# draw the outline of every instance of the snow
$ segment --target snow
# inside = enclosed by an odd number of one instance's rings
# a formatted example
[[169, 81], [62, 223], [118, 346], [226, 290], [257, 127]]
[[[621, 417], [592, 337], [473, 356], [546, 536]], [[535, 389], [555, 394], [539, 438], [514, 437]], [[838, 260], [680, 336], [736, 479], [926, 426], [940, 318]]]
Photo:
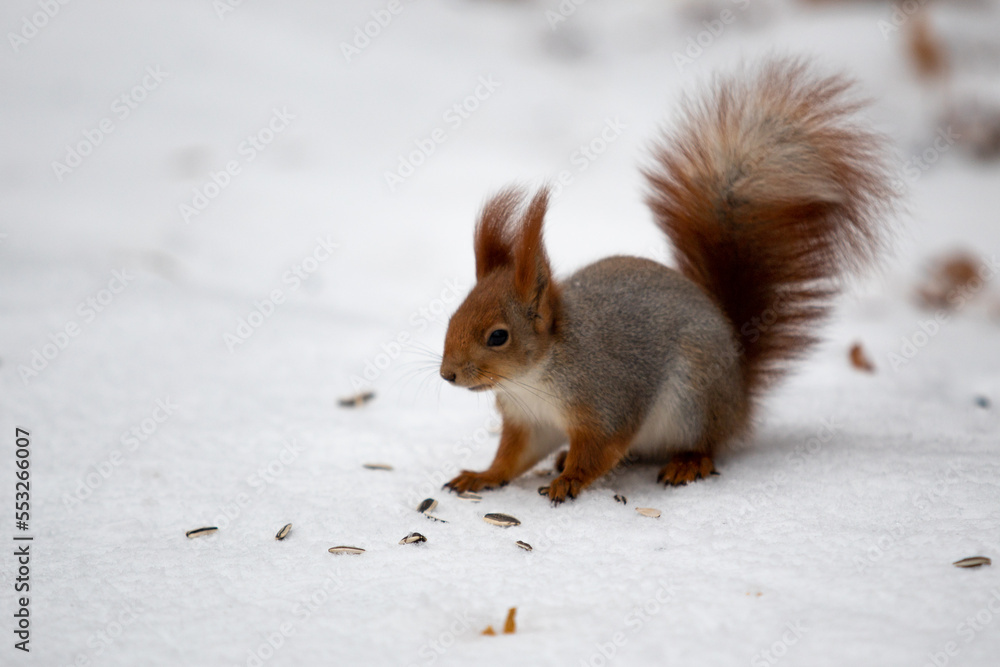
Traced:
[[[472, 281], [471, 227], [484, 196], [509, 182], [538, 183], [570, 174], [548, 217], [549, 252], [561, 274], [612, 252], [667, 256], [641, 201], [640, 164], [647, 146], [680, 97], [714, 72], [774, 50], [811, 53], [830, 69], [849, 69], [876, 100], [869, 115], [896, 139], [901, 163], [931, 147], [944, 103], [916, 80], [903, 59], [904, 33], [879, 31], [891, 10], [880, 4], [707, 3], [407, 2], [324, 3], [301, 0], [276, 5], [236, 1], [220, 18], [216, 3], [68, 3], [0, 61], [3, 85], [0, 238], [0, 371], [4, 506], [14, 503], [14, 426], [31, 432], [31, 653], [14, 650], [15, 564], [10, 554], [0, 564], [5, 665], [606, 665], [994, 665], [1000, 652], [1000, 569], [956, 569], [951, 562], [974, 554], [1000, 558], [1000, 363], [995, 280], [936, 329], [910, 298], [929, 257], [954, 247], [970, 247], [988, 259], [1000, 248], [998, 165], [973, 162], [955, 146], [909, 182], [898, 248], [887, 269], [843, 298], [821, 348], [769, 399], [753, 440], [718, 462], [721, 476], [674, 490], [655, 484], [656, 468], [637, 466], [611, 475], [555, 510], [535, 492], [545, 479], [533, 472], [474, 504], [438, 490], [460, 467], [485, 468], [496, 449], [489, 398], [442, 387], [434, 368], [448, 316]], [[949, 9], [946, 34], [956, 45], [970, 22], [980, 29], [962, 48], [955, 88], [996, 91], [996, 7]], [[673, 57], [727, 9], [732, 19], [693, 62], [679, 69]], [[17, 33], [48, 2], [5, 2], [0, 24]], [[388, 23], [349, 62], [341, 49], [374, 13]], [[391, 190], [384, 174], [430, 140], [435, 151]], [[336, 406], [367, 368], [377, 398], [356, 410]], [[87, 134], [101, 142], [61, 179], [54, 168]], [[610, 125], [621, 129], [597, 160], [580, 162], [579, 149]], [[878, 368], [872, 376], [849, 367], [846, 350], [860, 340]], [[64, 342], [36, 377], [21, 378], [36, 351]], [[225, 342], [258, 307], [267, 313], [244, 343]], [[510, 606], [518, 609], [515, 635], [481, 636], [488, 624], [499, 630]], [[503, 529], [480, 520], [487, 511], [513, 514], [522, 525]], [[413, 510], [428, 495], [440, 502], [433, 523]], [[448, 111], [478, 91], [477, 109], [464, 118]], [[217, 193], [198, 214], [181, 214], [205, 190]], [[545, 12], [577, 6], [553, 31]], [[365, 548], [360, 557], [329, 554], [336, 544]], [[218, 525], [212, 536], [186, 539], [185, 530]], [[917, 353], [892, 369], [906, 338]], [[429, 538], [423, 545], [398, 545], [413, 530]], [[661, 509], [659, 520], [638, 515], [636, 506]], [[295, 524], [285, 542], [272, 537], [287, 522]], [[392, 471], [365, 470], [366, 462], [389, 462]]]

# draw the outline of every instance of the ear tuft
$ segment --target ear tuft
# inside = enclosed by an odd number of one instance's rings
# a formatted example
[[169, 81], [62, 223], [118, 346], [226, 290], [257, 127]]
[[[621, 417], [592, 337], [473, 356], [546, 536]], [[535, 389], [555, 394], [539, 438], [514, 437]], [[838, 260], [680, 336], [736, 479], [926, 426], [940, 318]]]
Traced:
[[548, 204], [549, 192], [547, 188], [542, 188], [535, 195], [528, 206], [518, 231], [518, 235], [514, 261], [515, 269], [515, 288], [525, 302], [532, 303], [539, 299], [551, 280], [551, 271], [543, 242], [543, 223]]
[[480, 280], [496, 269], [513, 264], [513, 253], [510, 228], [511, 220], [519, 208], [524, 197], [523, 189], [511, 186], [494, 195], [484, 206], [477, 223], [474, 240], [474, 247], [476, 262], [476, 278]]

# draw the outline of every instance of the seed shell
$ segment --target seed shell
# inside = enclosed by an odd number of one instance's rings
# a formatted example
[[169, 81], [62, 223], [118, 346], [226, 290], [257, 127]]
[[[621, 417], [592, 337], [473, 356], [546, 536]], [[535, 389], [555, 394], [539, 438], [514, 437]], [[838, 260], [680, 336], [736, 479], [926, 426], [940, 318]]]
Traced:
[[382, 463], [366, 463], [362, 465], [364, 468], [372, 470], [381, 470], [390, 471], [394, 469], [391, 465]]
[[338, 402], [341, 407], [357, 407], [372, 400], [375, 396], [374, 392], [366, 391], [352, 396], [341, 398]]
[[531, 551], [533, 550], [532, 546], [529, 544], [523, 541], [517, 541], [516, 544], [520, 548], [530, 552]]
[[292, 523], [288, 523], [279, 530], [275, 537], [276, 540], [284, 540], [288, 535], [292, 527]]
[[421, 502], [417, 508], [417, 512], [424, 513], [429, 512], [436, 508], [437, 504], [438, 504], [436, 500], [432, 498], [426, 498]]
[[430, 514], [424, 512], [424, 516], [428, 519], [436, 522], [447, 523], [449, 523], [445, 520]]
[[636, 511], [644, 516], [655, 518], [659, 518], [661, 515], [661, 511], [653, 508], [636, 508]]
[[335, 554], [349, 554], [356, 555], [361, 554], [365, 552], [365, 550], [357, 547], [347, 546], [337, 546], [329, 549], [328, 552]]
[[458, 498], [474, 502], [479, 502], [483, 499], [481, 495], [476, 493], [467, 491], [458, 494]]
[[520, 521], [514, 517], [506, 514], [498, 513], [490, 513], [483, 517], [484, 521], [502, 527], [507, 527], [520, 525]]
[[967, 568], [978, 567], [984, 565], [991, 565], [991, 559], [983, 556], [974, 556], [957, 561], [953, 563], [954, 566], [962, 568]]
[[618, 494], [617, 493], [614, 497], [615, 501], [623, 504], [627, 504], [627, 499], [624, 495]]
[[399, 545], [426, 542], [427, 538], [421, 534], [416, 532], [414, 532], [407, 535], [407, 536], [400, 540]]
[[189, 538], [194, 538], [214, 533], [219, 529], [216, 527], [204, 527], [188, 531], [184, 534]]

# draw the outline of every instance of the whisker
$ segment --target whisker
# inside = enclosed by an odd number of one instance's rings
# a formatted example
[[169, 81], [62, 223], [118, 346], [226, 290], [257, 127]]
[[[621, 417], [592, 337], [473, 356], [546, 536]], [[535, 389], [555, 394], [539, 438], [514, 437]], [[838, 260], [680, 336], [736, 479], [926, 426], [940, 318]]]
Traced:
[[499, 374], [495, 374], [497, 377], [507, 381], [526, 390], [540, 400], [541, 400], [558, 409], [560, 407], [559, 403], [547, 399], [546, 396], [555, 399], [559, 398], [555, 395], [545, 391], [540, 388], [515, 379], [506, 377]]
[[536, 423], [540, 421], [535, 413], [530, 408], [524, 400], [508, 390], [501, 381], [478, 369], [475, 369], [477, 379], [488, 379], [494, 381], [494, 386], [500, 389], [522, 412], [526, 416]]

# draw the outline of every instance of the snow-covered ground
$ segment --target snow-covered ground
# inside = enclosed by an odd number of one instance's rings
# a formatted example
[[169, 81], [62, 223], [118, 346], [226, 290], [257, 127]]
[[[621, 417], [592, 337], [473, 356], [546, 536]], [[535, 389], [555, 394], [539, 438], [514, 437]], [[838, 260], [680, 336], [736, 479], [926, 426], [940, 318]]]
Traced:
[[[0, 369], [2, 525], [0, 664], [73, 665], [995, 665], [1000, 654], [1000, 565], [962, 571], [950, 563], [971, 555], [1000, 556], [1000, 329], [996, 280], [943, 322], [912, 304], [913, 287], [931, 255], [966, 246], [995, 262], [1000, 248], [1000, 167], [970, 160], [956, 144], [933, 150], [943, 92], [919, 84], [904, 55], [906, 14], [879, 3], [797, 5], [789, 2], [417, 2], [75, 2], [8, 0], [0, 10], [7, 43], [1, 60]], [[721, 476], [676, 490], [655, 485], [656, 468], [636, 466], [602, 480], [575, 501], [554, 509], [535, 492], [542, 479], [532, 473], [475, 504], [437, 490], [460, 467], [485, 468], [497, 444], [489, 399], [442, 386], [434, 365], [448, 316], [472, 281], [471, 225], [484, 196], [511, 181], [537, 183], [569, 173], [548, 217], [549, 252], [560, 273], [612, 252], [667, 256], [642, 202], [637, 164], [680, 95], [714, 72], [773, 50], [814, 55], [827, 67], [852, 71], [875, 101], [869, 116], [896, 139], [907, 206], [896, 256], [885, 271], [844, 298], [822, 348], [771, 397], [753, 440], [719, 463]], [[941, 32], [959, 55], [947, 96], [998, 86], [997, 10], [958, 9], [940, 15]], [[14, 525], [16, 426], [30, 432], [30, 528], [23, 534]], [[30, 533], [30, 593], [16, 593], [15, 537]], [[18, 597], [30, 597], [30, 654], [15, 649]], [[362, 378], [370, 379], [376, 399], [358, 410], [336, 406]], [[851, 369], [845, 351], [860, 340], [878, 368], [874, 375]], [[516, 635], [481, 636], [488, 624], [499, 630], [509, 607], [518, 607]], [[503, 529], [480, 520], [485, 512], [512, 513], [522, 525]], [[428, 495], [439, 499], [436, 524], [413, 510]], [[363, 547], [361, 556], [331, 555], [335, 544]], [[185, 530], [218, 525], [212, 536], [187, 540]], [[426, 535], [425, 545], [396, 544], [412, 530]], [[933, 161], [913, 170], [912, 158], [930, 150]], [[642, 505], [662, 510], [659, 520], [635, 513]], [[288, 521], [295, 525], [283, 543], [272, 537]], [[390, 463], [392, 471], [364, 469], [366, 462]]]

